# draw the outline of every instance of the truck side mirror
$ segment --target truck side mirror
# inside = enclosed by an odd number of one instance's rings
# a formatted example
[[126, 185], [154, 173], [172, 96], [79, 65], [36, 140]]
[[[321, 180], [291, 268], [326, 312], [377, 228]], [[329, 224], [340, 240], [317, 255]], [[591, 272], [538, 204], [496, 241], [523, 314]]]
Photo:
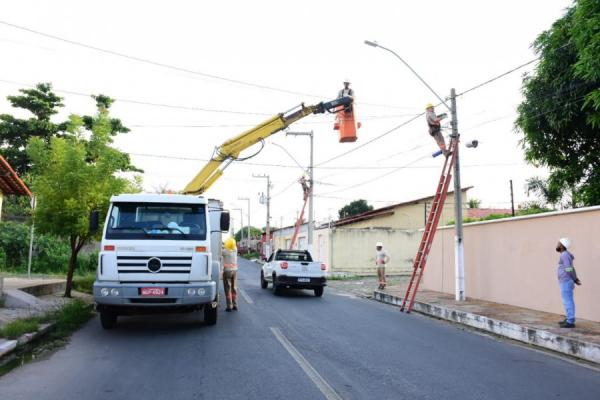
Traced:
[[92, 233], [96, 232], [99, 228], [99, 212], [98, 210], [94, 210], [90, 212], [89, 219], [89, 232]]
[[220, 230], [224, 232], [227, 232], [230, 228], [230, 214], [227, 212], [222, 212], [220, 216]]

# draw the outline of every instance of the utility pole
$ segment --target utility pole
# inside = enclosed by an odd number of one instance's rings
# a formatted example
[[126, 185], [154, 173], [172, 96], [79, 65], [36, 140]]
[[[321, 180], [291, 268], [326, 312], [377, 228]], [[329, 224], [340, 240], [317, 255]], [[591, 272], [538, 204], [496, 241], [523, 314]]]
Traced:
[[312, 130], [309, 132], [287, 132], [286, 135], [299, 136], [308, 136], [310, 139], [310, 152], [309, 175], [309, 183], [310, 187], [309, 198], [309, 211], [307, 231], [308, 241], [308, 251], [312, 253], [313, 247], [313, 240], [314, 218], [314, 160], [313, 156], [314, 152], [314, 133]]
[[[240, 208], [234, 208], [236, 209], [232, 209], [232, 211], [239, 211], [240, 213], [240, 243], [244, 242], [243, 241], [243, 210]], [[235, 230], [233, 233], [234, 239], [235, 237]]]
[[35, 225], [34, 214], [36, 206], [36, 197], [32, 196], [30, 203], [32, 210], [32, 217], [30, 233], [30, 238], [28, 258], [28, 279], [31, 279], [32, 255], [33, 255], [33, 245], [34, 239]]
[[267, 212], [266, 221], [266, 241], [265, 256], [268, 258], [271, 252], [271, 247], [270, 224], [270, 199], [271, 201], [270, 192], [271, 184], [270, 180], [270, 176], [265, 174], [257, 175], [253, 174], [253, 178], [263, 178], [267, 180], [266, 203]]
[[248, 217], [247, 236], [247, 246], [246, 244], [247, 251], [249, 251], [250, 243], [251, 232], [250, 231], [250, 200], [249, 198], [245, 198], [239, 197], [238, 200], [246, 200], [248, 203]]
[[510, 183], [510, 191], [511, 203], [511, 207], [512, 217], [516, 216], [515, 215], [514, 201], [513, 188], [513, 182], [511, 178]]
[[459, 145], [459, 139], [456, 100], [456, 93], [454, 87], [451, 90], [451, 112], [452, 140], [456, 140], [456, 144], [454, 147], [455, 156], [454, 173], [454, 188], [455, 210], [455, 300], [460, 301], [465, 301], [464, 273], [464, 251], [463, 228], [462, 201], [462, 194], [460, 178]]

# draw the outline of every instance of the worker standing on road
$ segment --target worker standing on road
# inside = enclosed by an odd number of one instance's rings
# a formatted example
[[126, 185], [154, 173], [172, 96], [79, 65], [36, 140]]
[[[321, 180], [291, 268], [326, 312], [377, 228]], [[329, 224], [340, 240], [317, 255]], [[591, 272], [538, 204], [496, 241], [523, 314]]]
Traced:
[[376, 254], [375, 261], [379, 283], [378, 289], [382, 290], [385, 289], [386, 284], [385, 265], [390, 262], [390, 257], [387, 251], [383, 249], [383, 245], [382, 242], [376, 242]]
[[441, 120], [447, 115], [443, 114], [439, 116], [435, 113], [433, 104], [430, 103], [426, 105], [426, 117], [427, 123], [429, 127], [429, 133], [435, 140], [443, 154], [447, 157], [449, 156], [450, 152], [447, 150], [444, 138], [441, 131]]
[[564, 328], [575, 328], [575, 314], [574, 291], [574, 285], [581, 285], [581, 282], [577, 276], [575, 269], [573, 265], [574, 255], [567, 249], [571, 246], [571, 242], [569, 238], [561, 238], [556, 247], [556, 251], [560, 253], [560, 256], [558, 266], [558, 277], [562, 299], [565, 310], [566, 318], [558, 324]]
[[223, 282], [226, 301], [226, 311], [229, 312], [233, 310], [237, 311], [237, 267], [238, 269], [237, 260], [237, 252], [236, 241], [232, 238], [228, 238], [225, 242], [222, 254], [223, 270]]

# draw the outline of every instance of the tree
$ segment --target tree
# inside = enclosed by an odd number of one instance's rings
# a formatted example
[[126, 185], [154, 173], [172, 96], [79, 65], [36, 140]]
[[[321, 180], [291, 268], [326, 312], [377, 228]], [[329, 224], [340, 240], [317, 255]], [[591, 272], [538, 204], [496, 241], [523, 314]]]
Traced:
[[[248, 227], [246, 226], [247, 227], [243, 227], [235, 233], [235, 240], [239, 242], [242, 238], [242, 234], [245, 240], [245, 238], [247, 238]], [[251, 238], [260, 238], [262, 231], [256, 227], [250, 226], [250, 234]]]
[[563, 17], [556, 21], [551, 28], [538, 36], [533, 46], [540, 59], [534, 74], [524, 77], [522, 91], [525, 98], [518, 108], [516, 127], [523, 132], [522, 146], [527, 160], [534, 165], [549, 167], [550, 175], [544, 184], [552, 198], [551, 203], [556, 203], [568, 195], [573, 206], [600, 204], [600, 107], [600, 3], [596, 0], [576, 0]]
[[111, 147], [113, 132], [112, 120], [109, 115], [108, 108], [101, 105], [91, 124], [91, 132], [85, 132], [86, 123], [80, 116], [72, 115], [67, 126], [67, 134], [63, 137], [52, 137], [48, 143], [38, 136], [30, 139], [27, 151], [33, 163], [33, 188], [39, 202], [35, 211], [36, 227], [40, 233], [47, 233], [68, 239], [71, 252], [69, 260], [65, 296], [70, 298], [73, 274], [77, 265], [77, 256], [82, 247], [92, 239], [95, 234], [88, 231], [89, 215], [93, 209], [106, 213], [111, 195], [127, 191], [134, 191], [139, 181], [133, 182], [119, 175], [124, 172], [138, 170], [130, 164], [129, 156]]
[[373, 210], [373, 207], [367, 204], [366, 200], [361, 199], [359, 200], [355, 200], [341, 208], [338, 213], [340, 219], [345, 218], [363, 213], [369, 211]]
[[473, 198], [474, 199], [469, 199], [468, 204], [468, 208], [474, 209], [479, 208], [481, 204], [481, 201], [482, 200]]

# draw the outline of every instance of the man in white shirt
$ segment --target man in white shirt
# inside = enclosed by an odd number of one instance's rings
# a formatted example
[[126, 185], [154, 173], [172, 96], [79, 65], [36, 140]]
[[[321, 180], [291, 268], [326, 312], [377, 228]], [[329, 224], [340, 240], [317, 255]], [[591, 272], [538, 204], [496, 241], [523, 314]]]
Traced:
[[376, 242], [376, 253], [375, 262], [377, 270], [377, 274], [379, 279], [379, 284], [378, 289], [382, 290], [385, 289], [386, 284], [385, 265], [390, 262], [390, 257], [387, 251], [383, 249], [383, 245], [382, 242]]
[[[344, 88], [338, 92], [338, 98], [349, 97], [353, 99], [354, 99], [354, 93], [353, 89], [350, 88], [350, 83], [349, 79], [345, 79], [343, 83], [344, 84]], [[352, 110], [352, 105], [347, 105], [344, 110], [347, 114], [348, 113]]]

